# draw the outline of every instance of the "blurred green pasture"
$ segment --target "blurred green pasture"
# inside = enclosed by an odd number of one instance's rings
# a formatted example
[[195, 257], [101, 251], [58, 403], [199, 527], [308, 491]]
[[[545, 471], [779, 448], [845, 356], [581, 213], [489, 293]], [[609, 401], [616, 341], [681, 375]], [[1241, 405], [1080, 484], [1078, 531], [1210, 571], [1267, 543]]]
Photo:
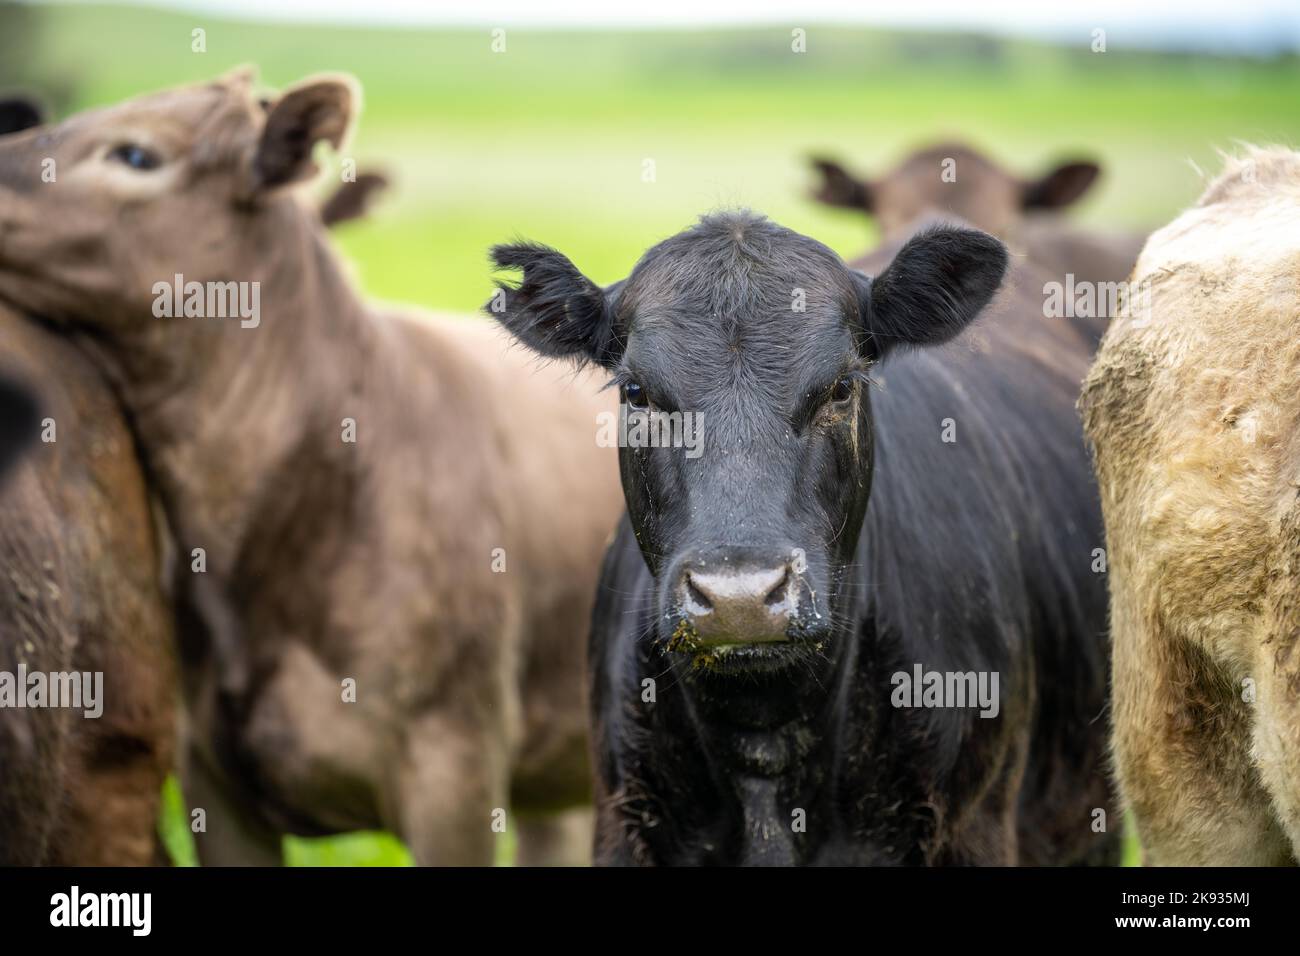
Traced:
[[[363, 83], [365, 106], [350, 156], [393, 173], [396, 187], [371, 221], [342, 230], [340, 238], [368, 293], [453, 310], [474, 310], [491, 293], [484, 252], [491, 243], [519, 235], [557, 245], [599, 282], [621, 279], [646, 247], [719, 205], [748, 205], [849, 255], [864, 251], [875, 237], [866, 219], [809, 202], [806, 157], [817, 150], [835, 154], [865, 172], [880, 172], [915, 146], [955, 136], [988, 150], [1012, 170], [1028, 175], [1056, 159], [1081, 154], [1103, 159], [1107, 178], [1078, 209], [1083, 221], [1125, 227], [1158, 226], [1198, 194], [1200, 169], [1217, 169], [1217, 151], [1240, 141], [1300, 143], [1300, 59], [1253, 60], [1152, 54], [1120, 48], [1126, 37], [1112, 33], [1108, 53], [1092, 53], [1088, 35], [1071, 48], [971, 36], [887, 33], [863, 28], [807, 25], [807, 53], [792, 53], [789, 28], [635, 33], [506, 30], [506, 52], [492, 53], [489, 30], [386, 30], [237, 22], [140, 8], [59, 6], [41, 9], [38, 70], [71, 109], [102, 104], [173, 84], [209, 78], [243, 62], [257, 64], [266, 83], [279, 87], [318, 71], [348, 71]], [[191, 53], [191, 29], [206, 30], [207, 53]], [[646, 159], [654, 161], [655, 182], [642, 181]]]

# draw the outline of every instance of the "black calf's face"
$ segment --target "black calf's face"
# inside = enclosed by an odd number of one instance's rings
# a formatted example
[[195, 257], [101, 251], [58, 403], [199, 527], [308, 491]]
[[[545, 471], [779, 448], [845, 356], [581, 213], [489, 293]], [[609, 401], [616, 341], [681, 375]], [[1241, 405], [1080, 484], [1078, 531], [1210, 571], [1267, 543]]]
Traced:
[[[615, 313], [625, 346], [613, 372], [621, 390], [631, 446], [637, 419], [668, 423], [667, 435], [687, 447], [622, 447], [619, 454], [629, 513], [645, 558], [656, 579], [661, 638], [701, 663], [722, 668], [778, 664], [825, 642], [831, 634], [833, 579], [851, 559], [871, 483], [871, 425], [865, 375], [871, 356], [862, 348], [861, 291], [866, 282], [853, 274], [828, 250], [809, 239], [737, 217], [666, 241], [646, 255], [619, 292]], [[666, 429], [647, 429], [648, 434], [661, 438]]]
[[970, 230], [945, 229], [914, 239], [876, 281], [851, 270], [823, 245], [747, 213], [716, 215], [649, 250], [626, 281], [602, 291], [555, 251], [535, 246], [497, 247], [496, 263], [524, 269], [523, 283], [500, 293], [487, 310], [541, 354], [577, 356], [608, 368], [621, 391], [620, 463], [628, 509], [641, 549], [655, 580], [659, 641], [698, 666], [722, 673], [782, 669], [825, 649], [845, 608], [840, 583], [853, 559], [872, 480], [873, 436], [866, 370], [897, 344], [943, 341], [961, 329], [991, 297], [1005, 268], [1005, 251], [994, 239]]

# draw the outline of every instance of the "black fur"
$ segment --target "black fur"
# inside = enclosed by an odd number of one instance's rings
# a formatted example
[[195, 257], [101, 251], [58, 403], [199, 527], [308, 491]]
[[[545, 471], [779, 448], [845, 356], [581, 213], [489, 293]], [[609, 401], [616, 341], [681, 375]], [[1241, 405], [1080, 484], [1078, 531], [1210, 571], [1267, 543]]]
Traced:
[[893, 344], [931, 345], [945, 343], [964, 330], [974, 315], [991, 300], [1004, 276], [1008, 252], [1000, 241], [977, 230], [945, 227], [929, 229], [909, 239], [871, 288], [869, 329], [880, 355]]
[[[569, 259], [552, 248], [536, 243], [497, 245], [489, 253], [496, 269], [521, 269], [524, 277], [517, 287], [498, 281], [499, 296], [485, 306], [484, 310], [498, 320], [523, 343], [540, 354], [551, 357], [575, 357], [611, 368], [622, 346], [611, 319], [606, 293], [579, 272]], [[497, 304], [504, 301], [504, 310]]]

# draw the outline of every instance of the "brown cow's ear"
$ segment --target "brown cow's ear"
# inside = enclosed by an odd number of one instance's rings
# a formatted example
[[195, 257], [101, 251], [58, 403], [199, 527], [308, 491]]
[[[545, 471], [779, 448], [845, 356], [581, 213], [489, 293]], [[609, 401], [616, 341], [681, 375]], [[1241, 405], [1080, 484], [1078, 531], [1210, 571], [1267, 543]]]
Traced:
[[41, 125], [45, 120], [45, 110], [37, 100], [26, 96], [13, 96], [0, 99], [0, 135], [18, 132]]
[[258, 80], [259, 70], [255, 64], [245, 63], [230, 69], [215, 80], [215, 84], [235, 89], [251, 90]]
[[256, 189], [270, 189], [302, 181], [318, 172], [312, 156], [315, 145], [326, 140], [337, 150], [343, 148], [350, 133], [360, 98], [359, 87], [355, 80], [344, 76], [330, 76], [307, 80], [288, 90], [270, 106], [253, 161], [253, 171]]
[[908, 239], [888, 266], [874, 280], [855, 272], [867, 357], [877, 359], [898, 346], [932, 346], [948, 341], [967, 327], [991, 301], [1002, 281], [1008, 265], [1008, 250], [998, 239], [977, 230], [943, 225], [923, 231]]
[[554, 249], [535, 242], [493, 246], [489, 256], [497, 268], [522, 270], [523, 278], [515, 287], [498, 281], [498, 290], [484, 308], [484, 312], [499, 322], [520, 342], [537, 353], [549, 357], [573, 359], [581, 363], [591, 362], [607, 368], [614, 368], [621, 358], [625, 344], [614, 320], [614, 308], [621, 282], [604, 290], [580, 272], [569, 259]]
[[353, 180], [343, 182], [321, 206], [320, 213], [323, 224], [331, 228], [341, 223], [363, 218], [368, 212], [376, 196], [388, 187], [389, 179], [382, 174], [374, 172], [364, 172], [359, 174]]
[[851, 208], [870, 213], [872, 209], [872, 188], [870, 183], [856, 178], [839, 164], [832, 160], [821, 158], [812, 158], [811, 163], [821, 176], [821, 183], [813, 193], [813, 197], [824, 204], [840, 207]]
[[1022, 196], [1023, 209], [1059, 209], [1073, 203], [1088, 191], [1100, 175], [1100, 168], [1095, 162], [1077, 161], [1060, 165], [1039, 180], [1026, 183]]

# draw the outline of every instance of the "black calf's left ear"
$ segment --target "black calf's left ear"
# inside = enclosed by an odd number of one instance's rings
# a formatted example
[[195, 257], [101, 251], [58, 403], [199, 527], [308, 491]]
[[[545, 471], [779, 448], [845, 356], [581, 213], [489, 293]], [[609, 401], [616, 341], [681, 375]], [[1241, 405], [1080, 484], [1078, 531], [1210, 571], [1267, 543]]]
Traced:
[[992, 236], [974, 229], [943, 226], [917, 234], [907, 241], [886, 269], [873, 280], [861, 277], [862, 312], [866, 336], [876, 358], [899, 345], [923, 346], [944, 343], [958, 334], [974, 320], [995, 295], [1007, 270], [1008, 256], [1005, 246]]
[[253, 161], [255, 187], [263, 189], [275, 188], [308, 179], [318, 171], [311, 154], [318, 143], [326, 140], [337, 150], [343, 147], [351, 130], [360, 99], [359, 86], [351, 77], [336, 75], [311, 79], [292, 87], [270, 105]]
[[624, 344], [615, 327], [614, 304], [621, 282], [605, 290], [581, 273], [568, 258], [553, 248], [532, 242], [494, 246], [489, 255], [496, 268], [522, 270], [523, 278], [516, 287], [499, 281], [497, 291], [484, 309], [523, 344], [544, 356], [570, 358], [612, 369], [620, 360]]
[[38, 101], [25, 96], [13, 96], [0, 99], [0, 135], [18, 132], [41, 125], [45, 120], [45, 111]]

